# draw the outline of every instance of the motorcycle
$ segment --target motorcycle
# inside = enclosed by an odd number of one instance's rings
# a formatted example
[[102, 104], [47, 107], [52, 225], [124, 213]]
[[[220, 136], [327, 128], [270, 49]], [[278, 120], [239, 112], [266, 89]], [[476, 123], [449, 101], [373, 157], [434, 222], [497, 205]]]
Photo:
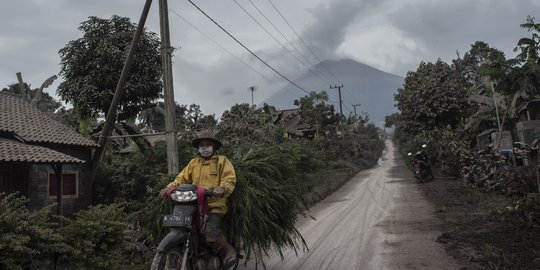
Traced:
[[[409, 151], [408, 156], [411, 157], [411, 158], [413, 166], [413, 170], [415, 178], [420, 182], [423, 183], [430, 181], [434, 179], [434, 177], [432, 173], [430, 165], [429, 165], [427, 156], [424, 151], [425, 150], [421, 150], [414, 154], [414, 156]], [[422, 148], [426, 148], [426, 147], [425, 143], [422, 147]]]
[[157, 248], [157, 251], [152, 261], [151, 270], [157, 270], [176, 269], [183, 270], [235, 270], [238, 265], [238, 258], [235, 265], [227, 269], [223, 269], [219, 256], [205, 243], [202, 233], [202, 229], [206, 220], [208, 209], [208, 199], [214, 195], [213, 191], [189, 184], [183, 184], [167, 192], [167, 196], [174, 205], [171, 215], [165, 215], [163, 219], [163, 227], [170, 227], [170, 232], [163, 238]]

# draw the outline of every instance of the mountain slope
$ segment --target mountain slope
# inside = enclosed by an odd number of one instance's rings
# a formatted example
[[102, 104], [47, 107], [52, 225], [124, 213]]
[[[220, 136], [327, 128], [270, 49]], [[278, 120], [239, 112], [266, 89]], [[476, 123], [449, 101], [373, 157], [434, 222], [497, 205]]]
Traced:
[[[339, 80], [344, 86], [341, 91], [343, 103], [343, 111], [344, 115], [354, 114], [354, 109], [352, 104], [362, 104], [356, 108], [358, 114], [364, 112], [368, 113], [370, 120], [381, 127], [384, 123], [384, 117], [398, 111], [394, 106], [394, 101], [393, 96], [397, 89], [403, 85], [404, 79], [399, 76], [387, 73], [350, 59], [332, 60], [326, 60], [316, 66], [316, 73], [323, 72], [334, 84], [337, 80], [328, 73], [327, 69], [331, 71]], [[307, 72], [294, 81], [299, 85], [308, 91], [314, 91], [319, 92], [325, 90], [329, 95], [330, 101], [335, 107], [337, 112], [339, 112], [339, 99], [337, 89], [330, 89], [326, 80], [322, 80], [311, 72]], [[279, 109], [285, 109], [298, 108], [292, 103], [297, 99], [307, 94], [290, 84], [262, 102], [275, 106]]]

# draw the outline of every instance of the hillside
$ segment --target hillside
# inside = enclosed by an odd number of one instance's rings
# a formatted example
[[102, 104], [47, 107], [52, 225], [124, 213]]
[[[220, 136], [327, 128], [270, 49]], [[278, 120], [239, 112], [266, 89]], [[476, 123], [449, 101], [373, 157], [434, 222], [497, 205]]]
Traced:
[[[316, 65], [316, 69], [328, 74], [327, 69], [331, 71], [339, 80], [343, 85], [342, 91], [343, 107], [343, 113], [347, 116], [355, 111], [352, 104], [361, 104], [357, 109], [357, 113], [366, 112], [369, 114], [370, 120], [382, 127], [385, 116], [397, 111], [394, 105], [393, 96], [397, 89], [403, 85], [403, 78], [399, 76], [387, 73], [353, 60], [349, 59], [342, 59], [340, 60], [324, 61]], [[305, 73], [294, 81], [308, 91], [314, 91], [319, 92], [324, 90], [328, 92], [331, 101], [339, 112], [338, 93], [337, 89], [330, 89], [328, 83], [322, 80], [310, 71], [306, 71]], [[293, 104], [294, 100], [306, 95], [291, 84], [278, 91], [267, 99], [262, 102], [275, 106], [279, 109], [286, 109], [297, 108]], [[331, 75], [327, 75], [333, 82], [336, 80]]]

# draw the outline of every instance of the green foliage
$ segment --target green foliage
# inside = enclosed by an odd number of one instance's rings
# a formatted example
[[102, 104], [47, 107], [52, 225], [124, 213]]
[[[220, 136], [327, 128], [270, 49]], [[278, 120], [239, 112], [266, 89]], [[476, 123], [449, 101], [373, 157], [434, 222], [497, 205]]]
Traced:
[[414, 134], [422, 130], [432, 130], [436, 128], [444, 128], [448, 126], [452, 128], [456, 128], [460, 125], [463, 111], [468, 107], [467, 92], [463, 80], [451, 66], [440, 60], [435, 63], [428, 63], [422, 62], [415, 72], [409, 72], [406, 77], [404, 87], [399, 89], [395, 97], [400, 112], [400, 119], [403, 129]]
[[525, 23], [520, 25], [523, 28], [527, 29], [528, 32], [532, 32], [531, 38], [523, 38], [519, 40], [517, 46], [514, 50], [520, 52], [515, 59], [526, 62], [530, 64], [537, 63], [535, 64], [540, 64], [539, 51], [540, 53], [540, 23], [536, 22], [534, 17], [528, 16]]
[[[111, 165], [104, 164], [100, 169], [96, 178], [96, 200], [100, 203], [125, 202], [129, 202], [128, 208], [139, 209], [147, 197], [156, 195], [164, 185], [156, 187], [160, 180], [165, 177], [165, 173], [167, 170], [167, 161], [166, 144], [164, 140], [156, 143], [154, 147], [149, 151], [143, 152], [134, 152], [125, 157], [121, 157], [114, 159]], [[194, 152], [190, 138], [186, 137], [178, 141], [178, 152], [179, 164], [181, 168], [186, 165], [193, 156]]]
[[319, 135], [323, 134], [327, 131], [334, 131], [338, 121], [340, 120], [340, 115], [336, 113], [333, 105], [327, 104], [328, 98], [326, 91], [322, 91], [319, 93], [312, 91], [309, 95], [301, 98], [296, 104], [299, 105], [301, 112], [301, 116], [303, 121], [316, 129]]
[[305, 167], [305, 163], [316, 164], [321, 162], [310, 162], [306, 159], [313, 159], [317, 157], [302, 152], [298, 146], [293, 144], [285, 144], [277, 146], [268, 145], [252, 149], [246, 152], [240, 152], [231, 157], [237, 173], [237, 181], [236, 190], [230, 198], [230, 209], [226, 219], [225, 233], [232, 243], [246, 252], [248, 260], [253, 255], [256, 261], [260, 262], [265, 254], [271, 250], [277, 250], [281, 255], [285, 248], [291, 248], [295, 251], [302, 247], [307, 248], [302, 237], [295, 227], [295, 223], [298, 217], [307, 207], [303, 194], [308, 192], [306, 186], [309, 180], [304, 178], [306, 172], [315, 170], [313, 165]]
[[318, 137], [313, 141], [316, 147], [322, 151], [326, 161], [332, 161], [345, 160], [352, 164], [361, 165], [361, 167], [369, 167], [374, 165], [384, 149], [384, 142], [380, 139], [377, 127], [370, 123], [369, 124], [343, 125], [339, 127], [341, 134], [340, 136], [336, 136]]
[[218, 130], [218, 137], [220, 137], [226, 145], [256, 145], [276, 142], [277, 138], [280, 138], [282, 133], [278, 126], [274, 125], [272, 115], [263, 108], [261, 109], [257, 109], [246, 103], [233, 105], [230, 110], [227, 110], [222, 114], [221, 119], [217, 126]]
[[[59, 86], [58, 93], [64, 101], [68, 102], [79, 108], [82, 116], [96, 116], [100, 113], [107, 113], [127, 55], [136, 27], [128, 18], [114, 15], [109, 19], [101, 19], [93, 16], [81, 23], [79, 29], [84, 33], [82, 38], [71, 41], [63, 48], [59, 52], [61, 60], [61, 69], [60, 74], [64, 80]], [[129, 73], [124, 95], [119, 105], [120, 115], [119, 120], [132, 118], [148, 104], [160, 97], [162, 85], [161, 80], [161, 63], [159, 47], [160, 43], [158, 36], [154, 33], [144, 32], [142, 36]]]
[[154, 189], [157, 193], [149, 194], [146, 199], [144, 208], [139, 213], [139, 220], [141, 220], [143, 225], [148, 229], [152, 236], [151, 241], [160, 241], [164, 237], [168, 230], [162, 226], [162, 215], [171, 213], [172, 208], [171, 204], [167, 201], [162, 199], [157, 196], [158, 192], [168, 184], [173, 181], [176, 175], [170, 175], [168, 176], [163, 176], [156, 184]]
[[96, 205], [77, 213], [74, 220], [72, 220], [64, 227], [60, 231], [66, 242], [70, 244], [76, 251], [72, 256], [62, 256], [62, 262], [70, 267], [77, 266], [88, 267], [92, 269], [116, 269], [121, 261], [120, 253], [124, 243], [124, 231], [130, 222], [130, 218], [124, 213], [124, 207], [120, 204], [112, 204], [110, 205]]
[[534, 192], [536, 189], [534, 170], [529, 166], [515, 167], [510, 165], [511, 161], [504, 158], [494, 151], [488, 151], [476, 152], [472, 151], [463, 143], [450, 146], [451, 152], [457, 153], [460, 157], [459, 167], [460, 175], [465, 183], [483, 189], [487, 191], [499, 193], [506, 196], [523, 196], [530, 192]]
[[50, 211], [55, 205], [51, 205], [34, 212], [28, 210], [26, 207], [28, 200], [15, 193], [10, 194], [0, 193], [0, 268], [5, 269], [32, 269], [54, 258], [56, 254], [71, 254], [75, 251], [64, 242], [62, 237], [53, 229], [49, 226], [50, 218], [54, 218]]
[[457, 72], [459, 72], [465, 81], [471, 93], [480, 92], [478, 91], [486, 90], [484, 83], [484, 76], [488, 75], [492, 77], [497, 76], [497, 70], [491, 69], [498, 63], [503, 62], [506, 60], [503, 52], [495, 48], [491, 48], [486, 42], [478, 41], [471, 45], [470, 50], [464, 54], [463, 58], [454, 59], [452, 62], [455, 67]]
[[394, 113], [385, 117], [385, 122], [384, 126], [387, 128], [389, 128], [396, 125], [399, 119], [399, 113]]
[[[217, 122], [213, 115], [204, 115], [200, 109], [200, 106], [195, 104], [188, 105], [182, 105], [176, 104], [175, 119], [177, 131], [191, 132], [206, 129], [211, 129], [216, 128]], [[151, 107], [141, 112], [138, 116], [140, 122], [139, 126], [149, 131], [159, 132], [160, 131], [165, 131], [165, 106], [163, 102], [157, 102]]]
[[537, 194], [532, 194], [519, 200], [513, 205], [507, 207], [505, 213], [503, 213], [503, 216], [512, 222], [516, 222], [521, 225], [531, 229], [540, 230], [540, 196]]

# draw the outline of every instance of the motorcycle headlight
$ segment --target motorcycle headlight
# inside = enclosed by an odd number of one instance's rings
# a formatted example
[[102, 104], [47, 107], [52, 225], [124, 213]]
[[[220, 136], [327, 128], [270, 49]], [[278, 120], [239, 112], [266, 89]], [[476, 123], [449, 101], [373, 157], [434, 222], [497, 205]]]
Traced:
[[176, 190], [171, 193], [171, 199], [178, 202], [188, 202], [197, 200], [197, 193], [196, 193], [192, 191], [176, 191]]

